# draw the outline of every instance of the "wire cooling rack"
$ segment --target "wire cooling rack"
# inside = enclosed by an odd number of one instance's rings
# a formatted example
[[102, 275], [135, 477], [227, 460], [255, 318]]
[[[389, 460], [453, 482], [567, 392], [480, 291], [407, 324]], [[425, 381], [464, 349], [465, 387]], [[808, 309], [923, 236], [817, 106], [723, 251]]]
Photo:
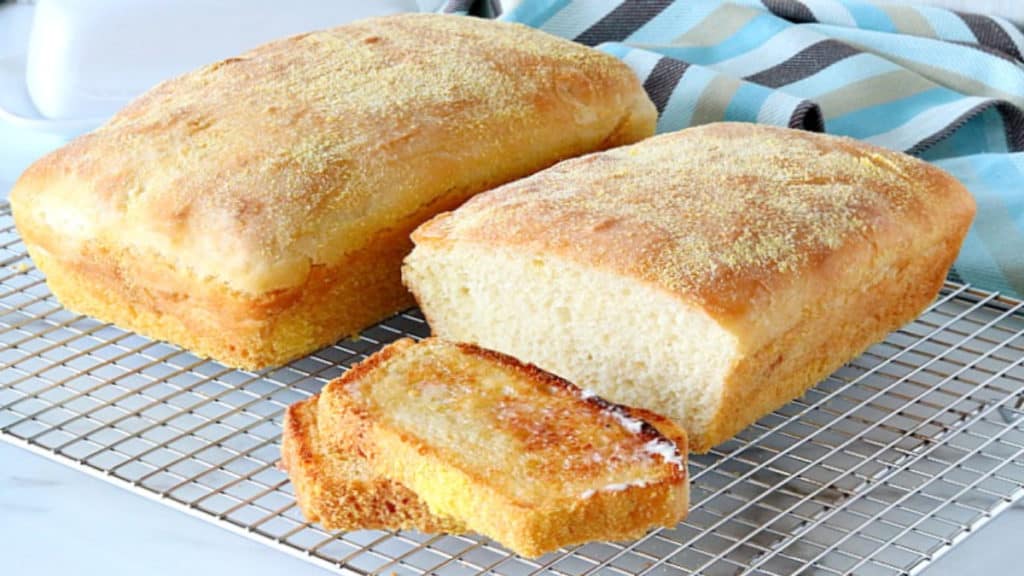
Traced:
[[0, 437], [311, 561], [346, 573], [526, 576], [539, 573], [565, 575], [788, 574], [913, 574], [1024, 494], [1024, 303], [949, 282], [934, 305], [918, 320], [895, 333], [797, 400], [768, 416], [710, 454], [691, 458], [692, 510], [686, 522], [629, 543], [593, 543], [530, 560], [515, 556], [482, 537], [370, 531], [333, 534], [303, 521], [286, 476], [276, 468], [282, 412], [286, 405], [315, 393], [326, 382], [386, 343], [404, 335], [425, 336], [429, 331], [418, 312], [402, 313], [364, 332], [357, 340], [345, 341], [279, 369], [257, 373], [237, 371], [63, 309], [47, 290], [41, 273], [31, 266], [5, 207], [0, 211]]

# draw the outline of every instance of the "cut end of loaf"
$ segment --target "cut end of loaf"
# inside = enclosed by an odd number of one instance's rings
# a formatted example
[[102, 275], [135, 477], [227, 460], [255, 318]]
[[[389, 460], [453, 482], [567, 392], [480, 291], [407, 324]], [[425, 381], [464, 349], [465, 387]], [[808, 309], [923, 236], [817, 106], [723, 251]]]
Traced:
[[534, 364], [619, 403], [645, 408], [670, 417], [688, 431], [692, 445], [704, 446], [701, 436], [718, 411], [724, 380], [738, 355], [736, 339], [702, 311], [689, 307], [657, 287], [630, 279], [587, 269], [557, 258], [462, 245], [457, 246], [419, 245], [407, 259], [403, 272], [407, 285], [414, 292], [436, 335], [498, 350]]

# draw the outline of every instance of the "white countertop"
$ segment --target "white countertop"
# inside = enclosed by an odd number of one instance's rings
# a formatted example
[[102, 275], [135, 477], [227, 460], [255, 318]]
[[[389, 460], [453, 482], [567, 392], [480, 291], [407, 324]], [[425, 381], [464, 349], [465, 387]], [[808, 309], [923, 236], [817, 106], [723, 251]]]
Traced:
[[329, 572], [266, 546], [175, 510], [17, 447], [0, 442], [0, 548], [5, 568], [0, 572], [8, 576], [48, 575], [161, 576], [187, 573], [191, 576], [222, 576], [226, 574], [244, 574], [248, 576], [326, 576]]
[[[4, 566], [0, 573], [11, 576], [61, 574], [118, 576], [131, 575], [165, 576], [187, 573], [191, 576], [242, 574], [249, 576], [320, 576], [328, 571], [228, 531], [12, 445], [0, 442], [0, 554]], [[1018, 505], [966, 540], [924, 572], [926, 576], [1021, 573], [1018, 546], [1024, 530], [1024, 507]], [[63, 144], [59, 138], [21, 131], [0, 124], [0, 197], [5, 196], [17, 176], [32, 160]], [[0, 35], [4, 30], [0, 11]]]

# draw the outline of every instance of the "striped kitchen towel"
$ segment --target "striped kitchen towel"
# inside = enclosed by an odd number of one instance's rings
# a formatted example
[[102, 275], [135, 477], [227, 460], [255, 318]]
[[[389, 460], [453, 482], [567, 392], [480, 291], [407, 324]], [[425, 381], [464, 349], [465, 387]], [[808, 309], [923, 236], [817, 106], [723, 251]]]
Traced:
[[[975, 194], [979, 212], [951, 275], [979, 286], [1024, 298], [1024, 35], [1007, 20], [922, 6], [897, 6], [857, 0], [525, 0], [500, 17], [597, 47], [622, 59], [636, 71], [660, 113], [659, 132], [722, 120], [767, 123], [845, 135], [912, 154], [937, 164], [959, 178]], [[449, 1], [448, 10], [479, 13], [497, 13], [496, 2]]]

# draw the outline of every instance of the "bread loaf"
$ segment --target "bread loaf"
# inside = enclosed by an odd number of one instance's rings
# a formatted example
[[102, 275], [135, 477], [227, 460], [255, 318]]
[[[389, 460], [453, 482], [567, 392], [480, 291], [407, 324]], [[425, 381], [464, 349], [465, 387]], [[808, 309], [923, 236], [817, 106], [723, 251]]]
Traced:
[[653, 133], [656, 112], [633, 72], [612, 56], [519, 25], [455, 16], [408, 14], [369, 20], [277, 41], [161, 84], [132, 103], [102, 127], [38, 161], [19, 179], [10, 196], [16, 224], [36, 265], [46, 274], [49, 286], [65, 306], [152, 337], [168, 340], [232, 366], [254, 368], [279, 364], [350, 334], [413, 303], [400, 281], [400, 262], [412, 247], [407, 235], [421, 222], [480, 191], [527, 174], [572, 156], [638, 140]]
[[847, 139], [763, 126], [723, 122], [655, 137], [641, 143], [564, 162], [547, 170], [476, 197], [457, 211], [437, 216], [414, 232], [415, 249], [405, 262], [404, 276], [436, 335], [501, 351], [560, 375], [611, 400], [654, 410], [672, 417], [688, 431], [692, 450], [704, 452], [798, 395], [888, 333], [917, 316], [935, 297], [969, 227], [975, 208], [970, 194], [952, 177], [923, 161]]

